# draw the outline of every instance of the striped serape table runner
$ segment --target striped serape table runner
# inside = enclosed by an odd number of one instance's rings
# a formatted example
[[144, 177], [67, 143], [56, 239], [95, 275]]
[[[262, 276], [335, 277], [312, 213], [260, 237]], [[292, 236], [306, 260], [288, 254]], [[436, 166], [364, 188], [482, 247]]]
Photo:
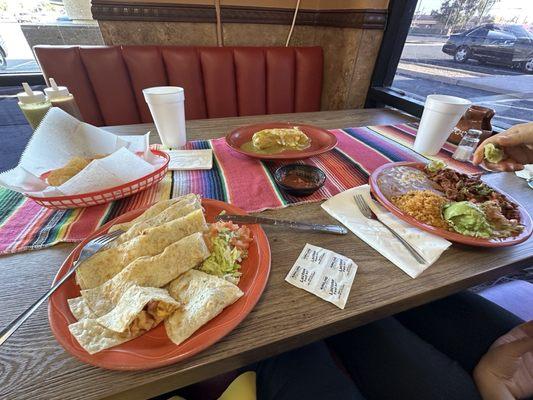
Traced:
[[[338, 145], [333, 151], [298, 162], [314, 165], [322, 169], [327, 177], [326, 183], [321, 189], [310, 196], [302, 198], [290, 196], [278, 190], [273, 178], [274, 170], [288, 161], [262, 162], [237, 153], [227, 146], [224, 138], [188, 142], [189, 149], [213, 149], [213, 168], [208, 171], [171, 171], [160, 184], [135, 195], [109, 204], [87, 208], [67, 210], [49, 210], [15, 192], [0, 187], [0, 255], [47, 247], [60, 242], [75, 242], [81, 240], [101, 225], [125, 212], [148, 205], [156, 201], [192, 192], [197, 193], [204, 197], [216, 199], [231, 203], [249, 212], [286, 207], [290, 205], [323, 200], [349, 188], [367, 183], [371, 172], [384, 163], [402, 161], [427, 161], [425, 157], [413, 151], [412, 147], [417, 126], [409, 123], [391, 126], [373, 126], [332, 130], [338, 139]], [[478, 168], [472, 165], [458, 162], [450, 158], [456, 146], [447, 142], [441, 152], [435, 157], [442, 160], [452, 167], [464, 172], [479, 172]]]

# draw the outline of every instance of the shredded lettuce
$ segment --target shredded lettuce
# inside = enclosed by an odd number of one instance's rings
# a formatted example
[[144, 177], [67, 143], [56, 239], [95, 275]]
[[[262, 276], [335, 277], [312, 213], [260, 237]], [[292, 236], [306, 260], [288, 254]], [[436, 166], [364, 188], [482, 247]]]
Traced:
[[230, 241], [234, 235], [229, 229], [222, 229], [216, 237], [212, 239], [212, 245], [213, 249], [212, 253], [201, 265], [198, 269], [204, 272], [224, 278], [231, 281], [239, 278], [241, 274], [240, 271], [240, 264], [244, 255], [242, 251], [230, 245]]

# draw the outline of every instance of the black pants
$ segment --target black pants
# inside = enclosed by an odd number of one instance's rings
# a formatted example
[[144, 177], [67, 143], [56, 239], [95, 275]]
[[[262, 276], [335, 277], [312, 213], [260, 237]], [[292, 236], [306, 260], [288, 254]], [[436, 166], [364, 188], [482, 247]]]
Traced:
[[358, 399], [458, 400], [481, 399], [471, 376], [471, 372], [481, 357], [495, 340], [522, 322], [519, 318], [479, 296], [465, 292], [417, 308], [328, 339], [327, 343], [340, 358], [347, 372], [342, 371], [334, 361], [325, 342], [319, 342], [261, 362], [256, 365], [258, 400], [321, 399]]

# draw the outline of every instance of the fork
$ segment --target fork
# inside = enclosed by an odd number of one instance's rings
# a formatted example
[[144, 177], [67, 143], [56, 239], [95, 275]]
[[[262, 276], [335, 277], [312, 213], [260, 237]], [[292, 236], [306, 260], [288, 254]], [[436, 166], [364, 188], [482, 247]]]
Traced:
[[375, 220], [381, 223], [385, 227], [400, 241], [416, 260], [419, 264], [427, 264], [427, 262], [421, 254], [403, 238], [396, 232], [386, 224], [377, 217], [377, 216], [368, 205], [361, 194], [357, 194], [353, 197], [358, 208], [365, 218]]
[[0, 347], [33, 313], [33, 312], [73, 274], [81, 263], [83, 261], [105, 248], [105, 247], [120, 236], [124, 231], [120, 230], [116, 230], [111, 233], [98, 236], [87, 243], [82, 249], [78, 257], [66, 274], [53, 285], [46, 293], [14, 320], [4, 329], [0, 333]]

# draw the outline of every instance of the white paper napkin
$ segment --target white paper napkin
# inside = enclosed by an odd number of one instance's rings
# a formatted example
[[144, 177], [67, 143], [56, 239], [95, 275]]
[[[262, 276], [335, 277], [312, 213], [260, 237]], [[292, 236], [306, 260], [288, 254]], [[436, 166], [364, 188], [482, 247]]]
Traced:
[[515, 174], [519, 177], [527, 180], [532, 179], [533, 179], [533, 164], [526, 164], [528, 165], [524, 165], [524, 169], [519, 171], [516, 171]]
[[153, 172], [154, 168], [151, 164], [146, 161], [125, 148], [121, 148], [107, 157], [91, 161], [88, 166], [63, 184], [57, 187], [58, 190], [67, 195], [85, 193], [98, 191], [115, 186], [125, 184]]
[[[322, 204], [322, 208], [349, 229], [360, 238], [413, 278], [419, 275], [439, 258], [443, 251], [451, 245], [449, 241], [414, 227], [396, 217], [371, 199], [369, 185], [365, 185], [347, 190], [333, 197]], [[423, 265], [418, 263], [409, 252], [380, 222], [365, 218], [357, 208], [354, 198], [355, 194], [361, 194], [367, 203], [378, 216], [382, 220], [398, 233], [422, 254], [428, 263]]]
[[170, 158], [169, 167], [170, 170], [208, 170], [212, 168], [212, 149], [203, 149], [201, 150], [165, 150], [165, 152], [169, 154]]

